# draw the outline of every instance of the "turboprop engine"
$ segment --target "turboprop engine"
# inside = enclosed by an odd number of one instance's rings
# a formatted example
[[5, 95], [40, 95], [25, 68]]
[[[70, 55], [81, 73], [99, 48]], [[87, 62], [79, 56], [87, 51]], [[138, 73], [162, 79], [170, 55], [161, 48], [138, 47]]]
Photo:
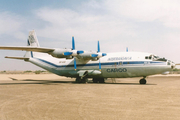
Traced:
[[74, 54], [73, 53], [71, 49], [56, 49], [53, 51], [48, 53], [54, 57], [59, 58], [64, 58], [71, 59], [74, 57], [70, 55]]
[[79, 53], [76, 57], [80, 59], [89, 59], [95, 61], [99, 59], [99, 58], [104, 56], [107, 54], [103, 53], [91, 52], [92, 51], [88, 52], [90, 51], [84, 51], [84, 53], [80, 54]]
[[75, 50], [75, 48], [74, 35], [72, 38], [72, 49], [61, 49], [57, 48], [50, 52], [48, 53], [52, 56], [58, 58], [62, 58], [71, 59], [75, 57], [77, 57], [79, 59], [83, 59], [95, 61], [100, 60], [98, 59], [104, 56], [106, 56], [106, 53], [101, 53], [100, 50], [99, 40], [98, 43], [98, 50], [97, 52], [93, 51], [87, 51], [79, 50]]

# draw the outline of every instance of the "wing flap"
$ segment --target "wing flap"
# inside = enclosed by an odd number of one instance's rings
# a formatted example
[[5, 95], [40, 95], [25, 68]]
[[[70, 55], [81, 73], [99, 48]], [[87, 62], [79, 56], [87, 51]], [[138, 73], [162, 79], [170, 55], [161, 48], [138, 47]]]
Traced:
[[28, 51], [39, 52], [48, 53], [54, 51], [54, 49], [49, 48], [37, 47], [23, 46], [16, 47], [14, 46], [0, 46], [0, 49], [7, 50], [17, 50]]

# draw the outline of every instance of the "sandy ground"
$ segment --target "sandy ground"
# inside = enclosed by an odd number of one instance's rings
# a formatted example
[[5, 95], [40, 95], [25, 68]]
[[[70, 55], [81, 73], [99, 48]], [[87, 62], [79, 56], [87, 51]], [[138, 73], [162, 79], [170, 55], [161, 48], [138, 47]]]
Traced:
[[87, 84], [75, 84], [74, 79], [61, 77], [51, 74], [29, 75], [12, 75], [10, 74], [6, 75], [2, 74], [4, 75], [0, 75], [0, 119], [3, 120], [51, 120], [49, 119], [57, 120], [61, 119], [78, 120], [85, 119], [89, 120], [93, 119], [102, 120], [100, 119], [109, 120], [120, 120], [118, 119], [125, 120], [180, 120], [180, 76], [155, 76], [147, 78], [147, 85], [141, 85], [138, 83], [140, 78], [116, 79], [116, 83], [112, 83], [112, 80], [107, 80], [105, 84], [95, 84], [91, 82]]

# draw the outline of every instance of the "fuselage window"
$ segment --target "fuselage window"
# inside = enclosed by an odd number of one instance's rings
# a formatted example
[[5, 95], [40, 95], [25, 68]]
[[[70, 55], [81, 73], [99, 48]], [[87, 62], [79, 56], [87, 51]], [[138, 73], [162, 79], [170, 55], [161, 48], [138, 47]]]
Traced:
[[150, 57], [146, 56], [145, 55], [145, 59], [148, 59]]

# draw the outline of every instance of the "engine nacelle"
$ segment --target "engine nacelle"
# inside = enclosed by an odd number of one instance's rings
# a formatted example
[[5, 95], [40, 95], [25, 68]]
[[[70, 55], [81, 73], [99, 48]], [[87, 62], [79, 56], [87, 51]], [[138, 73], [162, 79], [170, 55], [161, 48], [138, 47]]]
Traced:
[[[72, 54], [73, 53], [71, 49], [57, 49], [53, 50], [55, 51], [48, 53], [54, 57], [59, 58], [67, 58], [71, 59], [71, 57], [70, 57]], [[73, 58], [73, 57], [72, 56], [72, 58]]]
[[80, 59], [86, 59], [95, 61], [98, 60], [97, 56], [99, 55], [95, 52], [92, 52], [84, 51], [84, 53], [78, 54], [76, 57]]
[[104, 56], [106, 56], [106, 53], [100, 53], [92, 52], [84, 51], [84, 53], [80, 54], [79, 53], [76, 57], [80, 59], [88, 59], [94, 61], [100, 60], [98, 59]]

